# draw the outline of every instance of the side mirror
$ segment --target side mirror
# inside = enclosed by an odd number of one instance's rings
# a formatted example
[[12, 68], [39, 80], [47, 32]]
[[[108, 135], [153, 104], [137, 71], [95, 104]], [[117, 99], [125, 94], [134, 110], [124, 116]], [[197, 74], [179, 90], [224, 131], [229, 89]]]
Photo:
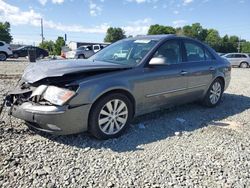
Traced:
[[159, 57], [154, 57], [150, 60], [149, 65], [166, 65], [167, 64], [166, 59], [167, 58]]

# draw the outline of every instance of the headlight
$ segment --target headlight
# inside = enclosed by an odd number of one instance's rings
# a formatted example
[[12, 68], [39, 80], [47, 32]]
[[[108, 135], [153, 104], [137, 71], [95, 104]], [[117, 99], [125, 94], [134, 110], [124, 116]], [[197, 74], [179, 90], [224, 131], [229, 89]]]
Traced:
[[40, 86], [34, 90], [30, 98], [32, 99], [32, 98], [37, 96], [38, 98], [38, 100], [42, 98], [43, 98], [49, 102], [55, 105], [63, 105], [71, 99], [76, 93], [77, 92], [67, 89], [61, 88], [54, 86], [50, 86], [42, 85]]
[[72, 98], [76, 93], [73, 91], [66, 89], [60, 88], [53, 86], [49, 86], [43, 95], [43, 98], [48, 101], [52, 103], [53, 104], [58, 105], [62, 105], [64, 104]]

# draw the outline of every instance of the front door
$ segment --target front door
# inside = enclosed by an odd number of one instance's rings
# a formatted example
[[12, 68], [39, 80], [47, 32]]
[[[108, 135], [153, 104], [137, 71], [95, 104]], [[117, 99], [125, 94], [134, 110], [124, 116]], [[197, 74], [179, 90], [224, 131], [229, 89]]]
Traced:
[[159, 109], [166, 106], [177, 103], [185, 97], [185, 93], [188, 87], [187, 82], [187, 72], [185, 69], [186, 65], [182, 63], [182, 57], [180, 41], [178, 40], [171, 40], [160, 46], [153, 57], [154, 58], [165, 58], [165, 63], [161, 65], [149, 65], [145, 67], [144, 72], [146, 80], [144, 80], [144, 96], [145, 98], [144, 103], [144, 107], [145, 111], [152, 111], [156, 109]]

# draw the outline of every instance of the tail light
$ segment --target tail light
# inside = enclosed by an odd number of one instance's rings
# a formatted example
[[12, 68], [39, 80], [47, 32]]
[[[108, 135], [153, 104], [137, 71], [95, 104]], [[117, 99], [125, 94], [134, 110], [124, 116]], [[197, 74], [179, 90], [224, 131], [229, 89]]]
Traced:
[[9, 47], [7, 48], [11, 51], [13, 50]]

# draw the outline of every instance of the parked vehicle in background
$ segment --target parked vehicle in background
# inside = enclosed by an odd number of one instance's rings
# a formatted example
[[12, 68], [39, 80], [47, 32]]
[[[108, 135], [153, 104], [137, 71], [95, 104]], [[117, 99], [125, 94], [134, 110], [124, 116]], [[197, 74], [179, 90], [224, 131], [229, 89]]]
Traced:
[[114, 54], [114, 58], [124, 58], [128, 55], [129, 51], [127, 50], [119, 50], [118, 52]]
[[[231, 75], [231, 65], [226, 59], [222, 58], [212, 49], [206, 45], [194, 39], [172, 35], [156, 35], [152, 36], [143, 36], [125, 39], [112, 44], [87, 60], [74, 60], [54, 61], [50, 63], [43, 62], [39, 62], [32, 66], [28, 66], [23, 75], [18, 87], [6, 97], [6, 104], [12, 107], [10, 114], [26, 121], [28, 125], [38, 130], [56, 134], [68, 134], [79, 133], [87, 130], [100, 139], [105, 139], [117, 137], [123, 133], [127, 127], [128, 128], [133, 117], [175, 105], [200, 100], [205, 105], [209, 107], [214, 107], [220, 103], [223, 93], [227, 88], [229, 84]], [[118, 53], [121, 49], [129, 52], [127, 56], [123, 58], [114, 58], [114, 54]]]
[[48, 56], [49, 56], [49, 55], [48, 51], [45, 50], [41, 48], [33, 46], [23, 46], [14, 50], [13, 51], [13, 57], [16, 58], [29, 56], [28, 55], [29, 50], [36, 51], [36, 58], [44, 59], [43, 58]]
[[65, 53], [65, 57], [69, 59], [87, 59], [96, 53], [101, 50], [105, 47], [107, 46], [101, 45], [91, 45], [89, 46], [81, 46], [79, 47], [75, 50], [69, 51]]
[[216, 53], [220, 56], [223, 56], [227, 53], [222, 53], [218, 52]]
[[92, 47], [86, 46], [82, 46], [80, 47], [75, 50], [69, 51], [65, 53], [66, 58], [69, 59], [86, 59], [90, 57], [96, 53], [90, 48]]
[[0, 61], [5, 61], [8, 57], [12, 56], [13, 53], [10, 47], [10, 45], [3, 41], [0, 41]]
[[232, 66], [235, 66], [243, 68], [248, 68], [250, 65], [250, 58], [249, 54], [243, 53], [229, 53], [223, 56], [224, 57], [230, 62]]

